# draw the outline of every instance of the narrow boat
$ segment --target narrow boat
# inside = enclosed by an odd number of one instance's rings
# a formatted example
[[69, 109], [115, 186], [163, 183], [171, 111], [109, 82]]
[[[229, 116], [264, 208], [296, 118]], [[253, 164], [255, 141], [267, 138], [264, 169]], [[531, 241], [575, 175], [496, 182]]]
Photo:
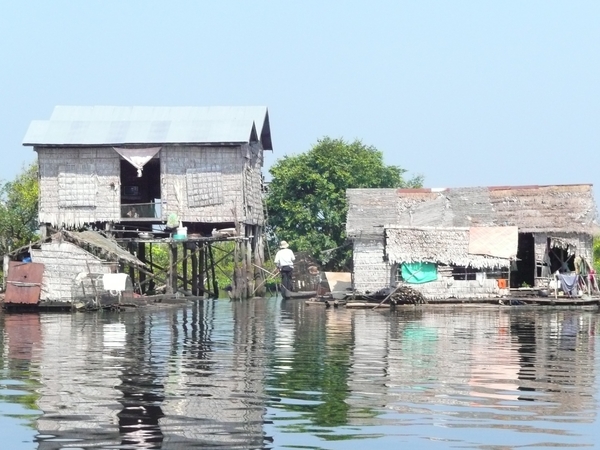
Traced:
[[305, 299], [317, 296], [317, 291], [290, 291], [286, 289], [283, 285], [279, 285], [282, 295], [284, 299]]

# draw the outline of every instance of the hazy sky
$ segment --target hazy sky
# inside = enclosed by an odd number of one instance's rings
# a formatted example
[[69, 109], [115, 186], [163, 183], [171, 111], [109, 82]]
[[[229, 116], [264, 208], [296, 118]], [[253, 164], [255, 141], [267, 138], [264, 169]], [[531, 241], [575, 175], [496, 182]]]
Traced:
[[4, 1], [0, 7], [0, 139], [3, 162], [0, 166], [0, 179], [11, 179], [36, 153], [20, 144], [32, 119], [48, 119], [55, 105], [135, 105], [166, 106], [267, 105], [270, 113], [274, 152], [267, 155], [267, 167], [284, 154], [304, 152], [322, 136], [358, 138], [384, 152], [386, 162], [424, 176], [427, 187], [524, 184], [595, 183], [597, 199], [600, 189], [600, 1], [416, 1], [290, 1], [130, 1], [18, 1]]

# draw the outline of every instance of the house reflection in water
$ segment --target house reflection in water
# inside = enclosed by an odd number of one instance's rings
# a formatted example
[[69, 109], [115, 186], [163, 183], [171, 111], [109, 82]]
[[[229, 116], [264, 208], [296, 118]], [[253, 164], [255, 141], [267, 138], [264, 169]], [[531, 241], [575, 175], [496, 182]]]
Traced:
[[61, 448], [67, 440], [77, 446], [120, 446], [140, 448], [189, 448], [191, 444], [230, 447], [245, 445], [253, 448], [262, 446], [265, 439], [262, 427], [264, 412], [264, 372], [261, 368], [266, 364], [264, 316], [271, 313], [263, 310], [265, 303], [246, 302], [232, 303], [234, 321], [230, 320], [232, 312], [207, 301], [188, 308], [151, 314], [101, 315], [50, 315], [42, 317], [42, 341], [39, 354], [41, 388], [38, 404], [43, 413], [37, 422], [40, 450]]
[[[537, 414], [569, 414], [588, 410], [594, 395], [593, 329], [596, 325], [594, 315], [575, 314], [576, 319], [563, 312], [521, 314], [504, 311], [474, 311], [459, 315], [449, 309], [447, 314], [442, 311], [404, 311], [389, 316], [356, 311], [352, 323], [352, 333], [355, 337], [348, 383], [351, 392], [347, 401], [351, 406], [349, 425], [382, 425], [381, 410], [369, 412], [373, 396], [383, 399], [381, 408], [409, 414], [444, 405], [459, 407], [515, 407], [517, 401], [521, 412], [531, 408], [521, 402], [530, 401]], [[571, 392], [575, 385], [581, 390], [576, 396]]]
[[[264, 317], [271, 313], [265, 310], [265, 302], [232, 302], [234, 320], [226, 320], [232, 313], [224, 308], [215, 308], [215, 303], [207, 302], [195, 306], [193, 315], [188, 317], [180, 312], [173, 317], [173, 329], [178, 331], [172, 335], [173, 364], [164, 385], [169, 397], [161, 404], [165, 416], [159, 421], [166, 443], [193, 443], [197, 446], [202, 444], [213, 446], [255, 448], [262, 447], [264, 439], [262, 426], [264, 413], [264, 368], [267, 362], [265, 352], [265, 323], [273, 323]], [[214, 329], [214, 321], [220, 322], [219, 330]]]

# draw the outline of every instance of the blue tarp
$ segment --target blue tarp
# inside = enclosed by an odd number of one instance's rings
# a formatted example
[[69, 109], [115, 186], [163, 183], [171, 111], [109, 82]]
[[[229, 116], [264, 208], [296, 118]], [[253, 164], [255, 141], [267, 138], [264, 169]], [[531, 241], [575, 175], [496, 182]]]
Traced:
[[422, 262], [418, 263], [402, 263], [401, 270], [402, 279], [407, 283], [416, 284], [420, 284], [435, 281], [437, 280], [437, 265], [433, 263]]

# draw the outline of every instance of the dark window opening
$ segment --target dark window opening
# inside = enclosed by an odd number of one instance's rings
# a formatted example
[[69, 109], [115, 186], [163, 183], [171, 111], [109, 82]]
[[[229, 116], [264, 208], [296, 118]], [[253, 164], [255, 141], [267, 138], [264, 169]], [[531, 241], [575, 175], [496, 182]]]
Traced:
[[161, 193], [160, 184], [160, 158], [154, 158], [146, 164], [141, 172], [142, 176], [138, 178], [138, 170], [126, 160], [120, 160], [121, 204], [121, 217], [129, 219], [146, 218], [156, 218], [161, 216], [160, 205]]
[[532, 233], [520, 233], [518, 237], [518, 243], [516, 269], [511, 271], [510, 288], [529, 287], [533, 287], [535, 284], [536, 266], [535, 253], [535, 241]]

